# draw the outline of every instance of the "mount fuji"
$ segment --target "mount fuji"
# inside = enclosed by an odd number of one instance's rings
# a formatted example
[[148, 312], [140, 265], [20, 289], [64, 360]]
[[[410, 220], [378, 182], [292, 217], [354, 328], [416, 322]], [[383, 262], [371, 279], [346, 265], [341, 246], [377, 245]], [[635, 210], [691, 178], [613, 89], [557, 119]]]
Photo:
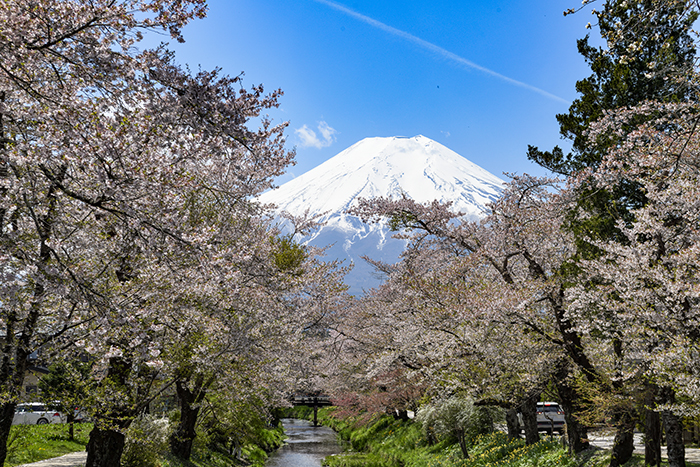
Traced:
[[285, 211], [295, 215], [318, 215], [323, 227], [302, 241], [320, 246], [332, 245], [326, 252], [328, 258], [349, 259], [355, 266], [346, 279], [352, 293], [357, 294], [380, 283], [381, 279], [361, 257], [366, 256], [376, 260], [394, 263], [405, 246], [405, 241], [393, 239], [387, 226], [380, 224], [368, 225], [345, 211], [356, 203], [357, 198], [390, 197], [396, 199], [406, 196], [418, 202], [428, 202], [436, 199], [444, 202], [453, 201], [452, 208], [475, 220], [486, 213], [488, 203], [497, 199], [502, 191], [504, 181], [444, 146], [424, 136], [410, 137], [379, 137], [363, 139], [315, 168], [273, 190], [259, 196], [259, 202], [276, 205], [276, 212]]

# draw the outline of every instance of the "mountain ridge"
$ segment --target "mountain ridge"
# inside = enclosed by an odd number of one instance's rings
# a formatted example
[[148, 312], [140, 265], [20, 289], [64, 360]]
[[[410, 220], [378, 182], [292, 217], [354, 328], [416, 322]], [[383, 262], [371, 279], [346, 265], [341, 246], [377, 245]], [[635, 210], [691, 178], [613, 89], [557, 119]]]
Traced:
[[347, 213], [359, 197], [370, 198], [380, 196], [396, 198], [406, 196], [418, 202], [429, 202], [435, 199], [453, 202], [453, 210], [463, 212], [469, 219], [476, 220], [488, 212], [487, 204], [500, 196], [504, 181], [448, 148], [422, 135], [412, 137], [376, 137], [363, 139], [318, 166], [273, 190], [259, 196], [259, 202], [276, 205], [277, 212], [286, 211], [295, 215], [301, 215], [308, 210], [309, 215], [318, 217], [324, 226], [301, 241], [321, 246], [332, 245], [327, 254], [332, 258], [348, 258], [356, 267], [347, 278], [352, 291], [357, 292], [358, 287], [366, 288], [376, 286], [379, 281], [366, 279], [372, 274], [371, 268], [360, 257], [364, 255], [385, 262], [395, 262], [406, 243], [392, 238], [386, 225], [378, 224], [366, 225], [358, 218]]

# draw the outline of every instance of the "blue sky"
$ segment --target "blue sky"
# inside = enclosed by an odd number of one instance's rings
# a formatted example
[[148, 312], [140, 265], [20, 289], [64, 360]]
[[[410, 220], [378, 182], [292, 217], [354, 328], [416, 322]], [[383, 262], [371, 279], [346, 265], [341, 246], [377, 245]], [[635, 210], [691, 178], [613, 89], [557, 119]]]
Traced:
[[[270, 114], [277, 121], [289, 121], [288, 146], [297, 148], [297, 163], [278, 183], [284, 182], [307, 171], [365, 137], [423, 135], [437, 141], [498, 176], [506, 172], [544, 175], [545, 171], [526, 159], [528, 143], [546, 150], [561, 142], [555, 115], [566, 112], [572, 100], [576, 98], [575, 82], [591, 73], [576, 49], [576, 40], [587, 34], [586, 24], [596, 18], [587, 9], [564, 18], [562, 11], [577, 6], [576, 0], [401, 0], [209, 0], [209, 16], [185, 27], [185, 44], [170, 43], [180, 63], [189, 65], [193, 70], [218, 67], [231, 76], [244, 72], [244, 87], [262, 83], [267, 90], [282, 88], [281, 107]], [[595, 28], [590, 33], [597, 40]]]

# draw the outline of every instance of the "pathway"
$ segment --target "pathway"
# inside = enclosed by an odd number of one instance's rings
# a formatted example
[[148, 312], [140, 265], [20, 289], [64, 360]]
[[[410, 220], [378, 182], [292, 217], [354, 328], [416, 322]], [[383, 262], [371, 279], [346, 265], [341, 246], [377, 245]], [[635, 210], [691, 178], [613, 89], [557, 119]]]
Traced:
[[24, 464], [16, 467], [83, 467], [85, 464], [87, 456], [87, 452], [81, 451], [83, 452], [75, 452], [59, 457], [45, 460], [29, 464]]
[[[614, 434], [603, 432], [593, 432], [589, 434], [588, 438], [591, 445], [604, 449], [611, 449], [614, 441]], [[700, 449], [686, 447], [685, 452], [685, 459], [689, 462], [700, 464]], [[644, 455], [644, 445], [641, 433], [635, 433], [634, 438], [635, 454]], [[667, 458], [666, 446], [662, 446], [662, 458]]]

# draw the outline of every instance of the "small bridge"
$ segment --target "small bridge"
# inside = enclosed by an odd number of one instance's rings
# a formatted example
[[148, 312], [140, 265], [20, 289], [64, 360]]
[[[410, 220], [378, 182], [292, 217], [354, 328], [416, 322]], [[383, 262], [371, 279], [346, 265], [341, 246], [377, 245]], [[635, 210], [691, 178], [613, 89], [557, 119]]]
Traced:
[[331, 401], [330, 396], [324, 395], [293, 395], [290, 401], [294, 406], [305, 405], [310, 407], [317, 406], [329, 406], [333, 405]]
[[302, 395], [298, 394], [290, 397], [290, 402], [295, 406], [303, 406], [313, 407], [314, 417], [313, 422], [314, 426], [318, 426], [317, 415], [318, 407], [323, 406], [332, 406], [333, 404], [331, 401], [330, 396], [324, 395], [310, 395], [306, 394]]

